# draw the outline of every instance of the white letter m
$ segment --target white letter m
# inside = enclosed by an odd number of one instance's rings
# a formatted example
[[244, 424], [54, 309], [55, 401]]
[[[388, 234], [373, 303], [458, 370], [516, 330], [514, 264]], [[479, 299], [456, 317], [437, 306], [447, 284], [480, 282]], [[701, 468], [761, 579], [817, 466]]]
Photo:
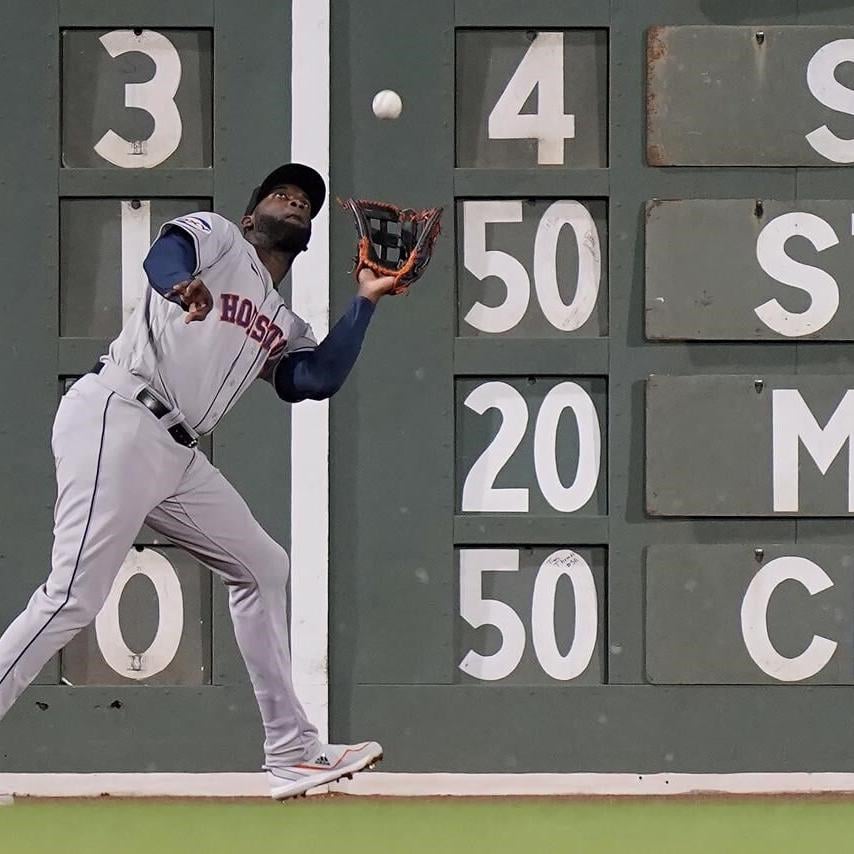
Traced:
[[795, 512], [799, 510], [799, 440], [813, 459], [822, 475], [826, 474], [833, 461], [848, 441], [848, 512], [854, 512], [854, 390], [848, 390], [825, 426], [821, 428], [797, 389], [779, 389], [772, 392], [773, 450], [773, 508], [775, 512]]

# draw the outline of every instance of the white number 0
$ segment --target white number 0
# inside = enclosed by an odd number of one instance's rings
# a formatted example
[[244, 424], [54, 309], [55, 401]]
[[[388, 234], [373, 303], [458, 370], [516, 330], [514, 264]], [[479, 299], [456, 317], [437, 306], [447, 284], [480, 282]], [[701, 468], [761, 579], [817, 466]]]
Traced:
[[154, 119], [154, 129], [148, 140], [131, 142], [109, 129], [94, 147], [95, 151], [108, 162], [123, 168], [149, 168], [157, 166], [174, 153], [180, 143], [182, 134], [182, 122], [174, 97], [180, 84], [182, 71], [180, 57], [172, 42], [161, 34], [150, 30], [144, 30], [138, 36], [131, 30], [115, 30], [102, 35], [99, 40], [112, 58], [130, 52], [141, 52], [150, 57], [156, 66], [154, 76], [146, 82], [125, 84], [125, 106], [144, 110]]
[[[96, 640], [106, 662], [114, 671], [127, 678], [141, 681], [164, 670], [171, 664], [179, 648], [184, 627], [183, 596], [179, 580], [171, 563], [162, 555], [150, 549], [139, 552], [132, 548], [125, 560], [115, 580], [105, 603], [95, 620]], [[125, 642], [119, 620], [119, 606], [124, 589], [131, 578], [138, 574], [146, 575], [154, 586], [157, 595], [159, 618], [156, 635], [149, 648], [138, 654], [131, 651]]]

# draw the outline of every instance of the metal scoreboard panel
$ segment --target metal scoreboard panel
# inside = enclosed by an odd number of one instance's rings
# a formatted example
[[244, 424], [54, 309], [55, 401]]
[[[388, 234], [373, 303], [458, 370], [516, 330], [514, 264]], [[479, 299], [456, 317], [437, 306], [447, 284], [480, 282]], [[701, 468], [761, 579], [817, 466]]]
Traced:
[[854, 27], [850, 26], [755, 26], [652, 27], [647, 34], [648, 91], [647, 96], [647, 159], [652, 166], [689, 165], [825, 166], [846, 165], [854, 161], [854, 116], [850, 104], [850, 90], [854, 83]]
[[607, 387], [603, 378], [500, 378], [460, 379], [457, 383], [456, 433], [457, 512], [461, 513], [523, 513], [540, 516], [575, 514], [582, 516], [607, 516], [607, 447], [603, 439], [607, 434]]
[[848, 516], [854, 512], [854, 474], [850, 454], [854, 453], [854, 389], [848, 376], [780, 376], [749, 375], [743, 376], [653, 376], [647, 383], [646, 486], [646, 511], [655, 516]]
[[603, 199], [470, 199], [456, 202], [456, 216], [460, 238], [457, 249], [458, 309], [458, 336], [473, 337], [496, 335], [521, 338], [606, 337], [608, 332], [607, 266], [607, 202]]
[[767, 544], [751, 545], [682, 545], [652, 546], [646, 552], [646, 666], [649, 680], [656, 684], [783, 684], [792, 683], [851, 685], [854, 681], [854, 581], [851, 549], [845, 546], [818, 546]]
[[548, 685], [572, 684], [577, 685], [603, 684], [605, 671], [604, 632], [605, 548], [525, 548], [462, 548], [458, 550], [460, 622], [455, 638], [456, 681], [463, 684]]
[[[213, 41], [210, 29], [67, 29], [62, 32], [62, 163], [67, 167], [110, 168], [147, 168], [167, 162], [171, 168], [208, 167], [212, 165]], [[130, 104], [148, 104], [152, 110], [126, 108]], [[165, 96], [174, 91], [173, 99]]]
[[[600, 167], [607, 166], [607, 126], [598, 118], [607, 115], [608, 48], [606, 30], [584, 29], [550, 31], [517, 29], [458, 30], [456, 36], [457, 63], [456, 162], [460, 167], [503, 168], [519, 166]], [[556, 132], [553, 139], [546, 140], [535, 126], [528, 140], [514, 126], [531, 121], [531, 115], [543, 115]], [[531, 83], [535, 78], [544, 82], [533, 93]], [[508, 82], [518, 70], [517, 82], [508, 87]]]
[[[153, 1], [140, 8], [127, 0], [106, 4], [53, 0], [37, 10], [11, 5], [2, 12], [4, 31], [11, 35], [2, 57], [4, 102], [17, 133], [5, 137], [0, 177], [7, 195], [2, 243], [9, 277], [21, 282], [17, 318], [3, 320], [2, 333], [13, 354], [0, 371], [0, 387], [8, 402], [0, 439], [2, 547], [0, 551], [0, 620], [5, 628], [48, 572], [55, 484], [49, 441], [59, 385], [86, 372], [105, 349], [141, 291], [137, 259], [160, 222], [182, 212], [209, 206], [232, 219], [238, 218], [261, 173], [286, 159], [290, 129], [290, 5], [259, 0], [254, 15], [226, 0]], [[8, 771], [256, 770], [260, 761], [261, 723], [230, 625], [225, 588], [206, 569], [144, 528], [98, 621], [63, 650], [61, 667], [52, 662], [0, 725], [0, 754]], [[280, 543], [289, 543], [289, 419], [267, 387], [252, 390], [206, 444], [215, 462], [247, 500], [261, 523]], [[252, 134], [247, 134], [247, 85], [263, 107], [251, 113]], [[246, 56], [255, 57], [251, 72], [243, 63]]]
[[736, 199], [653, 200], [646, 207], [646, 336], [658, 340], [854, 340], [854, 305], [846, 285], [854, 260], [854, 201], [793, 201]]

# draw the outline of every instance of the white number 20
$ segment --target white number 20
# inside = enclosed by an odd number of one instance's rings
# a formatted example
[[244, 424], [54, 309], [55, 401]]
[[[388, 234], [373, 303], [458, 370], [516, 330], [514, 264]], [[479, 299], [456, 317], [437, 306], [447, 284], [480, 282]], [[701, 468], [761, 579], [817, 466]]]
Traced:
[[[601, 451], [601, 432], [594, 404], [587, 392], [575, 382], [561, 382], [547, 393], [538, 412], [534, 434], [534, 465], [537, 481], [544, 496], [552, 507], [561, 512], [573, 512], [584, 506], [593, 495], [599, 478]], [[477, 386], [465, 399], [464, 405], [480, 415], [492, 407], [501, 411], [502, 423], [495, 437], [472, 466], [464, 481], [461, 504], [463, 511], [512, 512], [527, 512], [529, 508], [529, 490], [525, 488], [495, 488], [494, 482], [523, 439], [528, 421], [528, 405], [521, 393], [506, 382], [492, 381]], [[574, 481], [568, 488], [561, 482], [557, 468], [557, 433], [560, 417], [567, 408], [575, 413], [579, 440], [578, 464]]]
[[[538, 224], [534, 247], [533, 279], [538, 301], [545, 317], [552, 326], [564, 332], [576, 331], [589, 319], [597, 303], [601, 276], [601, 252], [598, 230], [589, 210], [577, 200], [559, 200], [547, 208]], [[494, 275], [504, 282], [507, 292], [506, 299], [498, 306], [489, 306], [477, 301], [465, 315], [464, 320], [478, 330], [490, 333], [506, 332], [518, 324], [528, 309], [531, 287], [528, 273], [518, 259], [504, 251], [486, 248], [486, 228], [488, 223], [518, 223], [523, 221], [523, 209], [521, 200], [464, 201], [463, 208], [463, 261], [465, 268], [480, 280]], [[558, 260], [557, 253], [559, 238], [564, 226], [569, 226], [574, 234], [578, 255], [578, 271], [575, 295], [570, 304], [564, 304], [559, 290], [557, 275]]]
[[[564, 141], [575, 137], [575, 116], [564, 112], [564, 37], [562, 32], [542, 32], [536, 36], [488, 117], [488, 135], [490, 139], [509, 139], [532, 138], [538, 141], [538, 165], [562, 165], [564, 161]], [[536, 114], [521, 114], [524, 105], [535, 88], [538, 92], [538, 110]]]
[[179, 54], [171, 41], [162, 34], [144, 29], [138, 36], [131, 30], [115, 30], [101, 36], [100, 41], [112, 58], [131, 52], [140, 52], [150, 57], [155, 64], [155, 74], [150, 80], [140, 83], [128, 83], [125, 87], [125, 106], [145, 110], [154, 120], [154, 129], [148, 140], [128, 141], [111, 129], [107, 131], [94, 147], [95, 151], [108, 162], [123, 168], [149, 168], [157, 166], [173, 154], [180, 144], [182, 133], [182, 120], [174, 99], [181, 80], [182, 70]]
[[[569, 549], [560, 549], [548, 556], [538, 569], [534, 586], [531, 610], [531, 634], [536, 657], [543, 670], [554, 679], [568, 681], [579, 676], [587, 669], [595, 650], [598, 628], [598, 603], [595, 583], [589, 565], [580, 555]], [[515, 549], [462, 549], [460, 553], [460, 616], [474, 628], [492, 624], [501, 633], [501, 644], [496, 652], [487, 656], [470, 649], [459, 664], [460, 670], [478, 679], [493, 681], [508, 677], [520, 663], [525, 649], [526, 633], [522, 619], [511, 606], [501, 600], [483, 598], [482, 579], [484, 572], [519, 572], [519, 552]], [[575, 604], [574, 636], [568, 653], [562, 655], [557, 642], [554, 616], [557, 584], [563, 575], [569, 579], [573, 588]]]

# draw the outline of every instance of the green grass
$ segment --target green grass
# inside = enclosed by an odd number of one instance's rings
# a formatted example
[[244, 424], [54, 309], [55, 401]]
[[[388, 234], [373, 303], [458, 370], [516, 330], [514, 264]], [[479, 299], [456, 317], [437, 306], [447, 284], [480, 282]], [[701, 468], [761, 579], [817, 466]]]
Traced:
[[764, 854], [804, 854], [854, 851], [854, 801], [821, 799], [687, 800], [430, 799], [391, 800], [336, 797], [303, 800], [282, 805], [259, 802], [158, 802], [109, 800], [79, 801], [19, 801], [13, 806], [0, 808], [0, 853], [5, 854], [120, 854], [189, 852], [270, 854], [281, 852], [361, 854], [365, 852], [400, 852], [404, 854], [481, 854], [535, 854], [549, 852], [660, 854]]

